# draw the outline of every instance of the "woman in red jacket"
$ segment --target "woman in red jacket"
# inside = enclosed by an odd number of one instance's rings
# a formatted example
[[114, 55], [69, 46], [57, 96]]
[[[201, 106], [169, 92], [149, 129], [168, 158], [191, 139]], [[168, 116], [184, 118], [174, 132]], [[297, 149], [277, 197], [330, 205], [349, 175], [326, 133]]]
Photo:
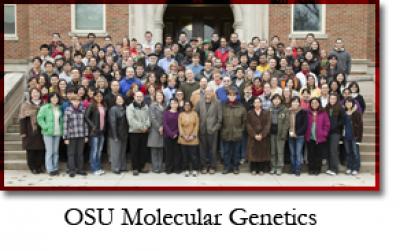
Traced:
[[229, 55], [229, 48], [227, 47], [227, 43], [226, 38], [222, 37], [221, 36], [220, 42], [220, 46], [215, 52], [215, 56], [219, 59], [220, 59], [222, 63], [222, 67], [225, 69], [227, 61], [228, 61]]

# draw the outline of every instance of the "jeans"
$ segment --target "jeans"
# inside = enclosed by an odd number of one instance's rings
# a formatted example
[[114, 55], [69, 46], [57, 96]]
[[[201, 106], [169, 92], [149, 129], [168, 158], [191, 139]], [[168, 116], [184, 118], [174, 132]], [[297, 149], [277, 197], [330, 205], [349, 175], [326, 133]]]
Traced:
[[151, 150], [151, 158], [152, 168], [153, 172], [161, 172], [162, 168], [163, 160], [163, 148], [161, 147], [152, 147]]
[[91, 171], [95, 172], [101, 169], [101, 156], [104, 143], [104, 135], [99, 135], [101, 136], [92, 136], [90, 139], [90, 163]]
[[304, 136], [299, 136], [295, 138], [290, 137], [289, 140], [290, 157], [292, 170], [293, 173], [299, 173], [301, 170], [301, 165], [303, 162], [303, 154], [304, 140]]
[[238, 170], [239, 170], [240, 158], [240, 149], [241, 141], [222, 141], [223, 147], [223, 151], [224, 169], [225, 171]]
[[60, 136], [49, 136], [43, 135], [43, 138], [45, 146], [46, 151], [45, 156], [45, 161], [46, 169], [48, 173], [56, 171], [58, 171], [59, 155], [59, 148]]
[[359, 146], [356, 141], [355, 139], [351, 140], [344, 139], [344, 144], [346, 152], [347, 168], [347, 169], [358, 172], [360, 169], [360, 159]]

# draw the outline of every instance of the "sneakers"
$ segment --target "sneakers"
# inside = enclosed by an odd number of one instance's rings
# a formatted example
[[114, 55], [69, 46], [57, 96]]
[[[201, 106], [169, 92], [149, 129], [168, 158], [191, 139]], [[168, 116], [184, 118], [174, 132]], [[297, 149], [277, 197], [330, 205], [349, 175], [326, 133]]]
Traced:
[[57, 170], [55, 171], [53, 171], [49, 172], [49, 176], [55, 176], [59, 175], [59, 171]]
[[197, 171], [193, 171], [192, 174], [193, 177], [197, 177], [198, 174]]
[[358, 175], [358, 171], [354, 170], [353, 170], [351, 174], [354, 175], [352, 176]]
[[331, 170], [328, 170], [327, 169], [326, 174], [333, 176], [337, 175], [335, 174], [337, 173]]
[[280, 176], [282, 175], [282, 170], [281, 169], [277, 169], [276, 172], [277, 175]]
[[[207, 174], [207, 169], [205, 168], [206, 169], [202, 169], [201, 172], [203, 174]], [[211, 170], [210, 171], [211, 173]]]
[[190, 172], [189, 171], [185, 171], [185, 177], [189, 177], [190, 176]]
[[275, 170], [273, 169], [270, 170], [272, 171], [268, 172], [272, 175], [276, 174], [275, 173]]
[[236, 175], [240, 174], [239, 173], [239, 169], [236, 169], [232, 172]]
[[241, 166], [242, 165], [247, 161], [245, 159], [241, 159], [240, 162]]
[[262, 172], [261, 170], [259, 173], [260, 176], [263, 176], [264, 174], [263, 170]]
[[215, 172], [216, 172], [214, 168], [210, 168], [209, 171], [210, 174], [215, 174]]
[[252, 175], [254, 176], [258, 173], [256, 171], [252, 171], [251, 174]]
[[139, 171], [137, 170], [133, 170], [133, 176], [138, 176], [139, 175]]
[[70, 172], [69, 175], [69, 177], [74, 178], [75, 177], [75, 173], [74, 172]]
[[223, 174], [228, 174], [230, 172], [228, 170], [224, 169], [222, 173]]
[[95, 171], [93, 174], [97, 176], [100, 176], [104, 174], [105, 172], [103, 170], [99, 169], [100, 170]]
[[347, 169], [345, 173], [347, 175], [349, 175], [353, 172], [349, 169]]

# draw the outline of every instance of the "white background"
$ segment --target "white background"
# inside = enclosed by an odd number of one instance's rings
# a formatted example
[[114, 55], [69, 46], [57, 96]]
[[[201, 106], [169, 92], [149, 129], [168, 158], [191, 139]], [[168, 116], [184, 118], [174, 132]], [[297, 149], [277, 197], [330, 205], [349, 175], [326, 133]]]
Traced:
[[[400, 9], [397, 1], [382, 1], [381, 12], [381, 140], [382, 192], [297, 193], [271, 192], [247, 193], [148, 193], [129, 192], [119, 193], [82, 192], [72, 193], [0, 193], [0, 250], [58, 250], [172, 250], [176, 251], [219, 250], [325, 250], [399, 250], [400, 202], [400, 169], [398, 157], [400, 137], [398, 132], [399, 118], [398, 99], [400, 91], [398, 72], [400, 63], [398, 55], [399, 37]], [[205, 212], [226, 214], [235, 207], [245, 207], [249, 211], [256, 213], [282, 213], [295, 207], [298, 212], [313, 213], [318, 214], [318, 226], [233, 226], [224, 218], [224, 225], [207, 227], [199, 226], [170, 226], [154, 227], [122, 226], [118, 225], [120, 219], [115, 219], [115, 226], [68, 226], [64, 221], [64, 211], [71, 207], [134, 208], [141, 207], [151, 210], [160, 207], [169, 212], [191, 212], [200, 206]]]

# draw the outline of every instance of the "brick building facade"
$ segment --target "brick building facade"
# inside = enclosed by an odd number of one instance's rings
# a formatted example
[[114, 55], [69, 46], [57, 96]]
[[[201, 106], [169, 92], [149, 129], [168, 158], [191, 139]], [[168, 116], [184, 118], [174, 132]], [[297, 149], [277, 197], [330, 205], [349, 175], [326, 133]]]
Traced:
[[[4, 5], [15, 11], [15, 34], [11, 36], [5, 36], [4, 53], [5, 64], [25, 61], [34, 55], [38, 54], [40, 44], [50, 42], [52, 32], [59, 32], [64, 42], [69, 44], [71, 35], [74, 34], [74, 5], [18, 4], [14, 5]], [[366, 64], [375, 63], [375, 4], [343, 5], [328, 4], [323, 6], [318, 19], [322, 27], [317, 36], [322, 48], [331, 49], [337, 36], [343, 38], [347, 49], [355, 60]], [[249, 41], [252, 36], [258, 36], [262, 38], [270, 38], [274, 35], [278, 35], [283, 43], [289, 45], [290, 39], [295, 38], [301, 41], [306, 32], [293, 34], [293, 27], [294, 5], [225, 5], [233, 12], [232, 29], [238, 33], [241, 40]], [[119, 41], [126, 36], [135, 37], [140, 41], [145, 30], [153, 30], [155, 40], [161, 39], [163, 31], [166, 10], [174, 7], [170, 5], [143, 5], [109, 4], [103, 6], [104, 31], [98, 34], [98, 43], [102, 43], [102, 37], [107, 34], [111, 35], [114, 42]], [[212, 6], [193, 6], [197, 8], [212, 8]], [[84, 33], [82, 33], [82, 43], [86, 40]]]

